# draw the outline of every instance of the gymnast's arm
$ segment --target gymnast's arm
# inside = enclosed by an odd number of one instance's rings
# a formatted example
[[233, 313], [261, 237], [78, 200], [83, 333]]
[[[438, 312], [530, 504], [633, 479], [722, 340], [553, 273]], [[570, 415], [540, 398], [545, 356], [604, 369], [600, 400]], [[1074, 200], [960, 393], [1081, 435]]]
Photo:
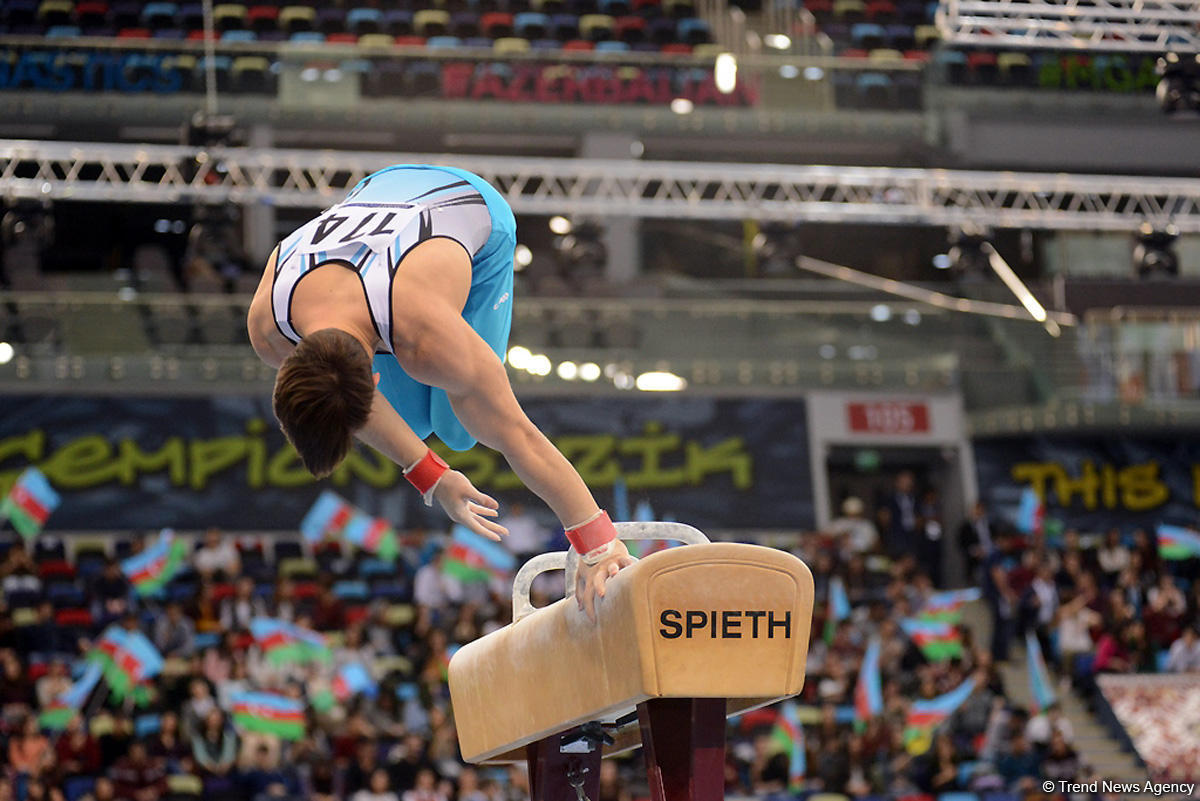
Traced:
[[[428, 448], [380, 392], [376, 390], [367, 424], [357, 432], [356, 437], [402, 467], [412, 465], [424, 456]], [[447, 471], [434, 487], [433, 495], [451, 519], [488, 538], [495, 539], [507, 534], [506, 528], [486, 518], [498, 515], [498, 502], [476, 489], [464, 475], [457, 471]], [[271, 257], [250, 306], [247, 321], [248, 334], [256, 354], [267, 364], [277, 369], [295, 347], [276, 330], [270, 302], [271, 278], [277, 251]]]

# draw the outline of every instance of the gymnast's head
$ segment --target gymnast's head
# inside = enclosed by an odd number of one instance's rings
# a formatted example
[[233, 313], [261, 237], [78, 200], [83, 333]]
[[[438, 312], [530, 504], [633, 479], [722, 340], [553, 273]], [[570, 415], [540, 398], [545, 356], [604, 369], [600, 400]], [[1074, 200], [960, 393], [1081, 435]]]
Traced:
[[273, 408], [282, 430], [297, 451], [305, 467], [318, 478], [328, 476], [346, 456], [352, 445], [354, 434], [365, 425], [369, 416], [375, 389], [371, 360], [361, 344], [352, 335], [334, 328], [325, 328], [307, 335], [281, 365], [277, 374], [273, 396]]

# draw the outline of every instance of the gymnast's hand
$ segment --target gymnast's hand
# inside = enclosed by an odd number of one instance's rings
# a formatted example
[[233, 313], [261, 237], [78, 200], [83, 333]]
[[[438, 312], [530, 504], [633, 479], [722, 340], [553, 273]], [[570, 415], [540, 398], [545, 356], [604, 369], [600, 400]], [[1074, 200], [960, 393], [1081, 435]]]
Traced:
[[621, 569], [634, 564], [637, 560], [629, 554], [623, 542], [616, 540], [611, 553], [604, 559], [595, 565], [589, 566], [580, 561], [577, 569], [575, 598], [580, 608], [584, 610], [590, 619], [595, 623], [595, 599], [598, 595], [602, 600], [606, 593], [606, 582]]
[[433, 490], [433, 496], [452, 520], [487, 538], [497, 541], [508, 534], [507, 529], [490, 519], [498, 515], [498, 504], [496, 500], [475, 488], [468, 478], [461, 472], [454, 470], [447, 470], [440, 478]]

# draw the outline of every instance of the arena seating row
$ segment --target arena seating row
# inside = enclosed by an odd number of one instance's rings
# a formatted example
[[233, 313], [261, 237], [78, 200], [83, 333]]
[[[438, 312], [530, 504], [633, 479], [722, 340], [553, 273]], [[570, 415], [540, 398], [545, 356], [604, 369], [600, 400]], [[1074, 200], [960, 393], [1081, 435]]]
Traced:
[[[374, 46], [395, 44], [438, 46], [490, 46], [497, 40], [516, 37], [549, 49], [551, 42], [620, 42], [630, 45], [649, 43], [659, 46], [680, 43], [694, 45], [712, 41], [707, 23], [693, 15], [692, 0], [585, 0], [572, 11], [498, 11], [423, 9], [356, 7], [347, 9], [331, 7], [219, 4], [215, 10], [215, 26], [223, 41], [243, 42], [266, 41], [324, 42], [351, 44], [362, 42]], [[152, 2], [148, 3], [56, 0], [7, 0], [0, 15], [0, 33], [47, 36], [56, 39], [91, 36], [177, 40], [204, 38], [202, 6], [197, 3]]]

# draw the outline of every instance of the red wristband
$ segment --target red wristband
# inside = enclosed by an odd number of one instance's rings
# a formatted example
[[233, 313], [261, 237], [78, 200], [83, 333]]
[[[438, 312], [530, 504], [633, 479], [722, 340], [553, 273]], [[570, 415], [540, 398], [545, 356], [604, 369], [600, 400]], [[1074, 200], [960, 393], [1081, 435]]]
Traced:
[[408, 481], [424, 496], [434, 488], [438, 481], [449, 468], [446, 462], [434, 452], [430, 448], [423, 457], [413, 465], [405, 470], [404, 474]]
[[579, 525], [565, 531], [565, 535], [578, 554], [587, 562], [590, 556], [600, 556], [617, 537], [616, 529], [606, 511], [600, 510], [596, 515]]

